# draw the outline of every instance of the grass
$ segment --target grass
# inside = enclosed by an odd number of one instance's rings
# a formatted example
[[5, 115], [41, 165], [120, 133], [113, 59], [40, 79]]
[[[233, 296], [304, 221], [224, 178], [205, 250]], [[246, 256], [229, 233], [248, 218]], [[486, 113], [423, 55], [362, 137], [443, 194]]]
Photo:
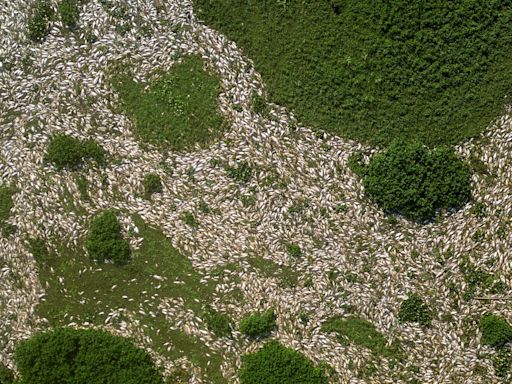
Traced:
[[37, 43], [41, 42], [45, 39], [49, 32], [51, 27], [51, 23], [54, 13], [51, 4], [48, 0], [37, 0], [31, 8], [27, 26], [28, 31], [27, 32], [28, 38], [32, 41]]
[[257, 269], [259, 273], [268, 278], [275, 278], [280, 281], [283, 286], [290, 287], [296, 286], [298, 281], [299, 272], [295, 270], [291, 267], [284, 265], [279, 265], [273, 261], [269, 260], [259, 257], [252, 257], [247, 260], [251, 266]]
[[512, 7], [501, 2], [469, 1], [380, 1], [369, 2], [354, 0], [340, 1], [324, 1], [226, 0], [220, 1], [194, 0], [195, 9], [200, 19], [236, 42], [253, 61], [256, 69], [262, 76], [267, 88], [269, 101], [291, 108], [302, 122], [328, 132], [374, 145], [387, 145], [393, 138], [416, 139], [429, 146], [449, 145], [479, 134], [503, 109], [506, 94], [510, 95], [512, 75], [512, 53], [509, 48], [512, 38], [512, 31], [507, 27], [512, 21]]
[[381, 333], [377, 331], [374, 325], [368, 321], [359, 317], [351, 316], [345, 319], [338, 316], [334, 316], [322, 324], [322, 331], [327, 332], [333, 332], [337, 334], [338, 340], [345, 343], [348, 342], [367, 348], [377, 355], [389, 355], [397, 351], [395, 351], [386, 347], [386, 339]]
[[13, 230], [12, 226], [5, 221], [9, 218], [11, 209], [14, 205], [12, 198], [15, 192], [14, 188], [7, 186], [0, 186], [0, 231], [3, 236], [10, 234]]
[[149, 83], [149, 89], [145, 91], [143, 84], [135, 82], [128, 73], [115, 73], [112, 78], [112, 84], [115, 90], [119, 94], [122, 108], [133, 122], [136, 135], [143, 141], [154, 144], [164, 149], [181, 150], [191, 149], [197, 144], [204, 147], [220, 136], [225, 129], [226, 123], [218, 109], [217, 101], [220, 88], [219, 79], [203, 69], [203, 62], [198, 56], [186, 56], [182, 62], [174, 65], [169, 73], [160, 73], [158, 78]]
[[[47, 318], [52, 326], [65, 325], [71, 321], [79, 323], [87, 321], [97, 325], [103, 325], [109, 312], [119, 308], [126, 308], [143, 324], [145, 333], [152, 339], [155, 350], [173, 359], [185, 356], [200, 367], [210, 383], [226, 383], [220, 372], [221, 357], [206, 346], [199, 339], [169, 328], [171, 324], [159, 313], [152, 317], [150, 312], [158, 312], [156, 308], [161, 298], [183, 298], [186, 307], [200, 314], [205, 306], [209, 304], [215, 290], [214, 285], [200, 283], [201, 275], [195, 271], [189, 260], [177, 251], [160, 231], [145, 224], [139, 217], [135, 215], [134, 220], [144, 239], [140, 249], [133, 252], [133, 259], [128, 265], [121, 267], [109, 264], [99, 265], [88, 259], [82, 250], [59, 246], [59, 255], [51, 254], [39, 266], [40, 279], [43, 286], [48, 284], [45, 300], [38, 305], [37, 311], [40, 316]], [[168, 352], [165, 342], [172, 342], [172, 349]], [[63, 278], [63, 285], [59, 281], [59, 277]]]

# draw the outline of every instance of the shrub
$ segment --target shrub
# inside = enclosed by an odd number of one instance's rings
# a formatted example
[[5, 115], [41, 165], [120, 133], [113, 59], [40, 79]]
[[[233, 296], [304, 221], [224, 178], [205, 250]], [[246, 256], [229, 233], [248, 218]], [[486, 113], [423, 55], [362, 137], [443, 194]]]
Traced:
[[79, 330], [60, 328], [49, 332], [36, 334], [31, 338], [20, 343], [17, 347], [15, 353], [16, 362], [21, 375], [20, 384], [113, 384], [117, 383], [130, 384], [162, 384], [161, 374], [155, 369], [149, 354], [133, 345], [129, 340], [96, 330]]
[[275, 329], [276, 325], [276, 317], [273, 309], [270, 309], [262, 313], [254, 313], [242, 319], [239, 326], [240, 332], [251, 338], [260, 338], [267, 337]]
[[502, 378], [506, 378], [512, 371], [512, 351], [507, 348], [501, 348], [496, 355], [494, 355], [491, 359], [497, 376]]
[[481, 319], [480, 324], [480, 329], [482, 333], [482, 342], [487, 345], [494, 347], [501, 347], [510, 342], [512, 342], [512, 327], [504, 318], [491, 314], [487, 314]]
[[67, 135], [59, 134], [52, 137], [48, 145], [47, 152], [45, 160], [54, 164], [58, 169], [62, 169], [66, 168], [75, 170], [82, 166], [84, 162], [93, 161], [100, 165], [104, 163], [106, 151], [92, 140], [80, 140]]
[[467, 166], [458, 159], [453, 150], [443, 147], [430, 151], [418, 143], [403, 143], [396, 141], [385, 152], [374, 156], [364, 173], [363, 184], [366, 192], [379, 206], [383, 211], [391, 213], [399, 213], [412, 220], [421, 221], [432, 219], [438, 209], [458, 208], [470, 199], [470, 179], [471, 175]]
[[79, 18], [79, 9], [78, 5], [77, 0], [63, 0], [59, 3], [58, 10], [62, 21], [64, 25], [68, 27], [69, 29], [73, 29], [77, 26]]
[[216, 336], [221, 337], [226, 337], [231, 335], [231, 327], [232, 325], [230, 317], [228, 315], [219, 313], [211, 309], [209, 309], [203, 314], [203, 318], [205, 321], [208, 327]]
[[239, 182], [244, 183], [248, 183], [252, 177], [253, 170], [249, 163], [245, 161], [240, 161], [236, 167], [226, 167], [226, 171], [228, 176], [234, 179]]
[[327, 384], [328, 380], [322, 369], [313, 365], [311, 361], [302, 354], [290, 348], [285, 347], [276, 341], [271, 341], [267, 343], [255, 353], [242, 356], [242, 366], [239, 373], [240, 384], [273, 384], [277, 383], [282, 384]]
[[401, 305], [399, 310], [398, 317], [399, 323], [415, 322], [421, 325], [426, 326], [430, 326], [433, 316], [432, 312], [419, 296], [415, 294], [411, 294], [407, 299], [403, 301]]
[[49, 1], [45, 0], [37, 0], [35, 4], [31, 10], [31, 14], [28, 20], [28, 38], [34, 42], [41, 42], [48, 34], [50, 30], [50, 23], [53, 16], [53, 10], [51, 6]]
[[108, 260], [112, 261], [117, 265], [124, 265], [130, 260], [130, 251], [129, 242], [122, 238], [121, 227], [114, 212], [110, 211], [105, 211], [92, 220], [85, 242], [85, 246], [91, 259], [101, 262]]
[[152, 173], [148, 173], [150, 174], [145, 175], [143, 180], [143, 184], [145, 196], [149, 199], [153, 193], [162, 193], [163, 189], [160, 176], [156, 174]]

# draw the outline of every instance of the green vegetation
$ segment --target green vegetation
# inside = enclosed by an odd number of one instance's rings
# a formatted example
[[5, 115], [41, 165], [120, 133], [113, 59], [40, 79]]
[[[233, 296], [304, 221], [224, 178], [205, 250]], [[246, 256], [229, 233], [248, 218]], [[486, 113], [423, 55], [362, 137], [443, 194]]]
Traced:
[[363, 183], [366, 192], [379, 206], [384, 212], [401, 214], [409, 219], [421, 222], [432, 219], [438, 210], [445, 209], [458, 208], [470, 199], [470, 171], [455, 154], [452, 149], [445, 147], [440, 147], [430, 151], [419, 143], [404, 143], [396, 141], [385, 152], [375, 155], [364, 172]]
[[504, 318], [497, 316], [493, 314], [487, 314], [481, 319], [480, 324], [480, 329], [482, 333], [482, 342], [487, 345], [494, 347], [503, 347], [507, 343], [512, 342], [512, 327]]
[[66, 27], [71, 30], [77, 27], [79, 19], [79, 13], [78, 0], [61, 0], [58, 6], [58, 11], [60, 15], [61, 20]]
[[366, 320], [355, 316], [349, 316], [348, 318], [344, 319], [339, 316], [334, 316], [322, 324], [322, 331], [327, 332], [336, 332], [338, 341], [344, 343], [349, 342], [367, 348], [377, 355], [384, 355], [388, 356], [396, 352], [396, 348], [386, 348], [386, 338], [379, 332], [378, 332], [373, 324]]
[[220, 313], [210, 308], [203, 313], [203, 317], [208, 327], [216, 336], [221, 337], [227, 337], [231, 335], [232, 321], [228, 315]]
[[30, 11], [27, 28], [28, 28], [28, 38], [34, 42], [42, 42], [48, 34], [50, 30], [51, 26], [51, 21], [53, 17], [54, 12], [51, 6], [50, 1], [46, 0], [37, 0]]
[[225, 169], [228, 176], [241, 183], [247, 183], [251, 180], [253, 173], [253, 169], [250, 164], [246, 161], [237, 162], [237, 166], [234, 167], [228, 166]]
[[16, 191], [14, 188], [5, 185], [0, 187], [0, 232], [3, 236], [7, 236], [15, 231], [16, 228], [12, 225], [6, 222], [10, 215], [10, 210], [14, 205], [12, 197]]
[[274, 278], [280, 281], [283, 286], [288, 287], [292, 287], [297, 285], [299, 275], [298, 271], [291, 267], [286, 265], [280, 265], [276, 263], [271, 260], [265, 259], [261, 257], [252, 257], [247, 260], [250, 265], [256, 269], [258, 273], [266, 277], [270, 278]]
[[328, 380], [321, 368], [315, 366], [302, 354], [290, 348], [285, 347], [276, 341], [271, 341], [267, 343], [255, 353], [242, 356], [242, 366], [239, 372], [240, 382], [242, 384], [327, 384]]
[[63, 169], [65, 168], [75, 170], [79, 169], [84, 163], [93, 161], [100, 166], [105, 163], [106, 151], [94, 141], [88, 139], [84, 140], [80, 140], [70, 136], [62, 134], [59, 134], [52, 137], [48, 145], [45, 161], [53, 163], [58, 169]]
[[151, 82], [146, 92], [143, 84], [135, 82], [128, 73], [115, 73], [112, 79], [113, 88], [119, 93], [122, 106], [125, 112], [133, 120], [135, 132], [141, 140], [162, 147], [174, 150], [184, 150], [192, 148], [197, 144], [203, 147], [221, 135], [225, 129], [226, 124], [218, 109], [217, 102], [220, 85], [218, 78], [214, 77], [203, 69], [203, 62], [198, 56], [188, 56], [181, 63], [175, 64], [168, 74], [160, 74], [159, 78]]
[[144, 192], [146, 199], [149, 199], [153, 193], [162, 193], [163, 189], [160, 176], [158, 174], [150, 173], [145, 175], [142, 183], [144, 188]]
[[199, 225], [200, 224], [195, 217], [192, 212], [186, 211], [181, 215], [181, 219], [188, 225], [194, 228], [197, 228]]
[[[132, 320], [141, 322], [146, 336], [150, 337], [154, 350], [172, 360], [186, 357], [196, 366], [200, 368], [206, 382], [214, 384], [225, 384], [225, 380], [220, 372], [221, 356], [208, 348], [200, 339], [170, 328], [174, 320], [165, 318], [157, 308], [163, 298], [182, 299], [185, 306], [199, 316], [208, 304], [212, 302], [215, 292], [215, 284], [200, 282], [203, 276], [196, 271], [187, 257], [178, 252], [162, 232], [147, 225], [138, 216], [134, 216], [133, 220], [144, 240], [138, 250], [134, 250], [131, 262], [122, 268], [111, 264], [98, 265], [83, 253], [81, 243], [74, 250], [57, 243], [57, 253], [50, 252], [48, 260], [43, 264], [39, 264], [39, 277], [42, 285], [46, 287], [46, 295], [37, 308], [38, 316], [48, 319], [52, 327], [66, 325], [71, 321], [81, 324], [86, 321], [95, 325], [104, 325], [112, 311], [121, 310], [120, 315], [110, 320], [115, 327], [122, 321], [129, 321], [124, 314], [124, 308], [131, 314]], [[168, 349], [167, 342], [171, 342], [172, 348]]]
[[29, 249], [37, 263], [39, 264], [43, 264], [47, 262], [49, 258], [49, 253], [48, 249], [44, 240], [40, 238], [35, 238], [37, 239], [29, 239]]
[[106, 332], [95, 330], [79, 330], [64, 328], [60, 328], [49, 332], [37, 334], [31, 338], [22, 342], [17, 346], [15, 354], [16, 362], [21, 375], [20, 384], [104, 384], [108, 383], [113, 384], [119, 383], [130, 384], [163, 384], [161, 374], [156, 370], [150, 357], [144, 350], [138, 348], [126, 339], [112, 335]]
[[508, 348], [500, 348], [496, 355], [492, 357], [492, 362], [497, 376], [503, 378], [507, 378], [512, 371], [512, 351]]
[[398, 319], [399, 323], [403, 323], [412, 322], [418, 323], [423, 326], [430, 326], [433, 318], [433, 314], [430, 309], [417, 294], [411, 294], [407, 299], [402, 302], [398, 314]]
[[117, 265], [126, 265], [130, 259], [130, 247], [128, 241], [122, 238], [121, 227], [116, 215], [113, 211], [104, 211], [92, 220], [85, 242], [85, 246], [91, 259], [101, 263], [103, 263], [108, 260]]
[[302, 251], [299, 245], [294, 243], [288, 243], [287, 246], [287, 251], [290, 256], [294, 257], [298, 257], [302, 256]]
[[11, 371], [6, 367], [2, 364], [0, 364], [0, 384], [12, 384], [14, 380], [14, 377]]
[[252, 339], [268, 337], [272, 331], [276, 328], [276, 316], [273, 309], [270, 309], [262, 313], [254, 313], [247, 316], [242, 319], [239, 326], [240, 332]]
[[416, 139], [429, 146], [452, 144], [477, 135], [502, 111], [506, 95], [510, 95], [512, 76], [512, 53], [509, 49], [512, 33], [508, 27], [512, 22], [512, 5], [499, 1], [432, 0], [428, 1], [392, 1], [326, 0], [322, 1], [230, 0], [217, 1], [195, 0], [197, 15], [208, 24], [236, 42], [253, 61], [266, 84], [270, 101], [291, 108], [304, 123], [339, 135], [377, 145], [387, 145], [393, 138]]
[[268, 108], [267, 103], [264, 96], [259, 95], [255, 90], [252, 94], [252, 107], [254, 112], [263, 116], [266, 116], [268, 113]]

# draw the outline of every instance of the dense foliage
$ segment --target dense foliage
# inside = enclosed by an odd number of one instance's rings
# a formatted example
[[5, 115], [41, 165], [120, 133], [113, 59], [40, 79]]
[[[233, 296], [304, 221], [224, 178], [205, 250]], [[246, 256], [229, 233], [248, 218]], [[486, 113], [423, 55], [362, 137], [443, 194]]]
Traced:
[[408, 298], [401, 303], [400, 308], [398, 314], [398, 319], [399, 323], [404, 323], [413, 322], [418, 323], [423, 326], [430, 326], [432, 321], [433, 315], [431, 310], [417, 294], [411, 294]]
[[191, 148], [198, 144], [204, 147], [225, 130], [225, 122], [218, 109], [217, 102], [220, 86], [218, 78], [210, 74], [203, 69], [203, 61], [197, 56], [188, 56], [180, 63], [175, 64], [169, 73], [163, 74], [149, 84], [149, 89], [144, 90], [145, 85], [134, 81], [129, 74], [116, 72], [111, 80], [115, 89], [119, 94], [122, 107], [134, 123], [135, 133], [144, 141], [175, 150], [183, 150]]
[[162, 185], [160, 176], [157, 174], [151, 173], [144, 175], [143, 184], [145, 196], [145, 197], [149, 199], [153, 193], [160, 193], [164, 190]]
[[62, 134], [59, 134], [52, 137], [49, 142], [46, 155], [45, 160], [54, 164], [59, 169], [65, 168], [75, 170], [81, 167], [84, 163], [92, 161], [100, 165], [104, 163], [106, 154], [105, 150], [94, 141], [88, 139], [84, 140], [80, 140], [70, 136]]
[[509, 1], [493, 0], [429, 0], [379, 0], [371, 1], [349, 0], [288, 1], [266, 0], [224, 0], [220, 1], [194, 0], [198, 16], [207, 24], [225, 34], [239, 45], [252, 60], [267, 86], [270, 100], [289, 107], [306, 123], [336, 134], [378, 145], [388, 144], [393, 137], [415, 138], [427, 145], [451, 144], [480, 133], [502, 109], [507, 95], [512, 89], [512, 53], [510, 46], [512, 39], [512, 5]]
[[480, 322], [480, 329], [482, 333], [482, 343], [495, 347], [501, 347], [510, 342], [512, 342], [512, 327], [504, 318], [497, 316], [493, 314], [488, 314], [482, 318]]
[[363, 180], [365, 191], [379, 206], [383, 211], [402, 214], [407, 218], [421, 222], [432, 219], [438, 210], [443, 209], [458, 208], [470, 199], [470, 181], [471, 175], [468, 168], [455, 154], [453, 150], [445, 147], [440, 147], [430, 151], [419, 143], [404, 143], [396, 141], [383, 153], [379, 153], [373, 157], [364, 173]]
[[253, 313], [245, 317], [240, 321], [239, 328], [242, 333], [251, 338], [261, 338], [269, 336], [271, 332], [275, 329], [276, 325], [276, 316], [273, 309], [269, 309], [262, 313]]
[[122, 238], [121, 226], [114, 212], [110, 211], [104, 211], [92, 220], [85, 242], [85, 246], [91, 258], [99, 262], [112, 261], [117, 265], [124, 265], [130, 260], [130, 247], [128, 241]]
[[17, 346], [15, 354], [16, 362], [21, 375], [20, 384], [154, 384], [162, 384], [162, 379], [160, 374], [155, 368], [148, 354], [144, 351], [134, 346], [129, 340], [96, 330], [79, 330], [60, 328], [53, 331], [37, 334], [30, 339], [23, 341]]
[[302, 354], [290, 348], [285, 347], [276, 341], [270, 341], [256, 352], [242, 357], [242, 365], [239, 374], [241, 384], [327, 384], [328, 381], [322, 369], [316, 367]]
[[51, 26], [51, 22], [54, 12], [51, 6], [50, 1], [46, 0], [37, 0], [31, 9], [27, 27], [28, 29], [28, 38], [34, 42], [39, 42], [43, 41], [48, 34], [50, 30]]

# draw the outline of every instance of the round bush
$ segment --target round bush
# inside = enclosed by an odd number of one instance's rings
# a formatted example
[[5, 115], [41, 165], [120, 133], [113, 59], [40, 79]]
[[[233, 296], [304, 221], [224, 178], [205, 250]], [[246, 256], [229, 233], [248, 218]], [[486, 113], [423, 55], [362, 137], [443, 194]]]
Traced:
[[85, 246], [91, 259], [101, 262], [108, 260], [112, 261], [117, 265], [124, 265], [130, 260], [130, 249], [129, 244], [122, 236], [121, 227], [114, 212], [110, 211], [106, 211], [93, 219], [90, 225], [90, 228], [85, 241]]
[[106, 151], [92, 140], [80, 140], [70, 136], [61, 134], [59, 134], [52, 137], [49, 143], [45, 160], [54, 164], [59, 169], [67, 168], [70, 169], [77, 169], [87, 161], [94, 161], [98, 164], [103, 164], [105, 157]]
[[300, 353], [290, 348], [285, 347], [276, 341], [270, 341], [255, 353], [246, 355], [242, 357], [242, 366], [239, 375], [241, 384], [314, 384], [327, 384], [328, 380], [321, 368], [314, 366], [310, 360]]
[[375, 155], [371, 160], [364, 172], [363, 183], [366, 193], [376, 202], [383, 211], [390, 213], [399, 213], [411, 220], [421, 222], [432, 219], [438, 210], [445, 209], [458, 208], [470, 199], [470, 182], [471, 174], [468, 167], [456, 156], [453, 150], [446, 147], [439, 147], [433, 150], [429, 150], [419, 143], [410, 143], [394, 142], [386, 152]]
[[96, 330], [78, 330], [61, 328], [53, 331], [37, 334], [30, 339], [21, 342], [17, 347], [15, 353], [16, 363], [21, 375], [21, 379], [18, 384], [153, 384], [163, 384], [162, 378], [159, 372], [154, 367], [151, 359], [147, 353], [133, 345], [129, 340]]
[[512, 342], [512, 327], [506, 320], [501, 317], [492, 314], [488, 314], [482, 318], [480, 322], [480, 329], [482, 333], [482, 342], [487, 345], [494, 347], [501, 347], [510, 342]]
[[398, 315], [398, 319], [400, 323], [414, 322], [424, 326], [429, 326], [431, 323], [433, 315], [431, 310], [429, 308], [418, 295], [412, 294], [405, 300], [401, 304]]
[[268, 336], [276, 326], [276, 317], [272, 308], [262, 313], [254, 313], [242, 319], [239, 326], [240, 332], [251, 338], [259, 338]]

